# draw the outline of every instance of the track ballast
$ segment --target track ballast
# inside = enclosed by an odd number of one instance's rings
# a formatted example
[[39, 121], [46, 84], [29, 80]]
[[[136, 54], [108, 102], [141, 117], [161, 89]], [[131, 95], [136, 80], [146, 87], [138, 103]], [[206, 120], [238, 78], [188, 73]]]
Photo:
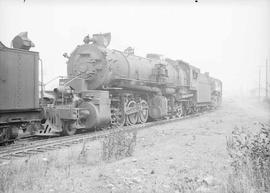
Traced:
[[150, 127], [157, 125], [165, 124], [173, 122], [192, 118], [197, 117], [203, 114], [211, 112], [212, 111], [206, 111], [208, 112], [203, 112], [190, 115], [178, 118], [174, 118], [145, 123], [146, 124], [140, 124], [132, 126], [127, 126], [123, 128], [118, 128], [110, 129], [108, 128], [101, 130], [89, 133], [78, 134], [73, 136], [64, 136], [33, 141], [26, 140], [23, 142], [18, 141], [18, 143], [5, 147], [0, 148], [0, 164], [7, 163], [11, 160], [18, 158], [22, 158], [31, 156], [37, 154], [42, 153], [71, 146], [71, 145], [91, 141], [102, 138], [112, 133], [112, 131], [124, 129], [126, 132], [130, 132]]

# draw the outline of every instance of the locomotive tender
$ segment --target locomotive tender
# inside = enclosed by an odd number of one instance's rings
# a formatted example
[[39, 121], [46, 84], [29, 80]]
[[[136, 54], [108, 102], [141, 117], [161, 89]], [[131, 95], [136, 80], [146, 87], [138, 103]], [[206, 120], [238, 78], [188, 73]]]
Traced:
[[59, 88], [53, 90], [55, 98], [53, 104], [44, 107], [45, 117], [42, 123], [44, 128], [37, 133], [40, 135], [45, 135], [51, 133], [58, 133], [63, 132], [68, 135], [74, 134], [77, 129], [88, 129], [100, 127], [111, 123], [118, 126], [129, 125], [133, 125], [141, 123], [145, 123], [149, 120], [156, 120], [168, 117], [180, 117], [206, 109], [219, 106], [222, 98], [222, 81], [210, 77], [208, 73], [201, 73], [200, 69], [181, 60], [163, 59], [159, 54], [149, 54], [145, 57], [136, 56], [133, 49], [129, 48], [123, 52], [106, 48], [108, 47], [111, 38], [110, 33], [105, 34], [94, 34], [91, 39], [88, 35], [84, 39], [84, 44], [78, 45], [70, 55], [64, 54], [67, 59], [67, 78], [59, 80]]
[[35, 123], [39, 123], [41, 119], [41, 109], [39, 105], [39, 67], [39, 53], [28, 50], [35, 45], [27, 37], [27, 32], [22, 32], [12, 40], [13, 48], [9, 48], [0, 42], [0, 143], [11, 139], [15, 139], [18, 135], [19, 131], [24, 131]]

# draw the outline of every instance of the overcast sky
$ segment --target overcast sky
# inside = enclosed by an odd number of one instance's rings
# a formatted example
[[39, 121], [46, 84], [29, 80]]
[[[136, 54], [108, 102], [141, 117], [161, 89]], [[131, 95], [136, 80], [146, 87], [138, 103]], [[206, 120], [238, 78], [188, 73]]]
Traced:
[[[148, 53], [155, 53], [162, 54], [173, 59], [181, 59], [200, 68], [203, 72], [208, 71], [213, 76], [222, 80], [224, 85], [224, 92], [229, 93], [239, 90], [244, 91], [254, 88], [258, 83], [258, 65], [265, 65], [266, 58], [270, 59], [270, 1], [266, 0], [199, 0], [197, 4], [193, 0], [145, 1], [141, 0], [133, 1], [82, 1], [52, 1], [26, 0], [25, 4], [22, 0], [0, 0], [0, 41], [9, 46], [14, 36], [23, 31], [28, 31], [28, 36], [37, 46], [31, 50], [39, 51], [44, 63], [44, 76], [45, 82], [59, 75], [66, 75], [66, 59], [61, 55], [65, 52], [70, 53], [77, 45], [81, 44], [85, 35], [102, 32], [112, 32], [112, 39], [109, 48], [123, 50], [129, 46], [134, 47], [136, 55], [144, 56]], [[56, 83], [47, 87], [54, 87]]]

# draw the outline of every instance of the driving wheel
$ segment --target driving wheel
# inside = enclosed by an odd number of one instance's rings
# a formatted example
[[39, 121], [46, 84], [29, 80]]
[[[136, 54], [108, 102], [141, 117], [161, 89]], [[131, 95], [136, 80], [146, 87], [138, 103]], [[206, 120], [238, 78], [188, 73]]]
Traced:
[[138, 114], [139, 116], [139, 121], [142, 123], [146, 123], [148, 119], [149, 113], [149, 108], [148, 104], [145, 100], [141, 100], [140, 105], [141, 103], [141, 108]]
[[73, 123], [70, 121], [62, 121], [63, 134], [66, 135], [70, 136], [75, 134], [77, 130], [74, 124], [75, 123]]
[[[135, 125], [138, 121], [138, 116], [137, 112], [132, 112], [134, 113], [127, 114], [126, 117], [126, 124], [129, 125]], [[136, 108], [137, 104], [134, 100], [130, 100], [132, 101], [129, 101], [127, 105], [127, 109], [132, 109]]]

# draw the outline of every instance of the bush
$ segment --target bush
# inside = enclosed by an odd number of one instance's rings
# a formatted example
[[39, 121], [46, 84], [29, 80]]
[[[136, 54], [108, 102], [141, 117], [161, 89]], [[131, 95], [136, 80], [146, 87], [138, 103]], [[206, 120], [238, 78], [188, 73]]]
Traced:
[[113, 159], [119, 160], [125, 157], [133, 156], [132, 155], [135, 149], [136, 143], [137, 131], [127, 131], [123, 129], [112, 129], [110, 133], [104, 137], [103, 144], [102, 158], [106, 161]]
[[269, 125], [264, 124], [260, 123], [259, 126], [260, 126], [259, 131], [254, 134], [250, 132], [247, 128], [242, 128], [236, 127], [232, 133], [231, 137], [227, 138], [227, 149], [232, 160], [231, 164], [233, 171], [229, 178], [228, 185], [231, 187], [228, 187], [229, 192], [270, 192], [270, 129]]

